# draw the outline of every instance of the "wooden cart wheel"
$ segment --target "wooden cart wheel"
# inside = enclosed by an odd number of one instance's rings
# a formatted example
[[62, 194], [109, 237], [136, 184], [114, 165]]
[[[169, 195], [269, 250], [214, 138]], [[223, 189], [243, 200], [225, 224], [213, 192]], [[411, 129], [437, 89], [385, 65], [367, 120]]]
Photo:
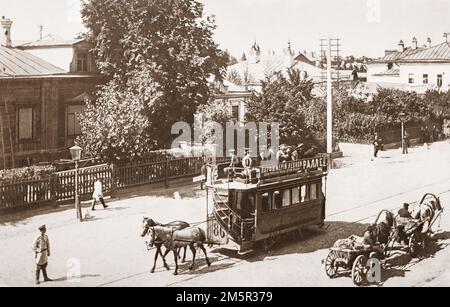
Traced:
[[328, 277], [332, 279], [336, 277], [339, 268], [336, 264], [337, 255], [335, 251], [330, 251], [326, 258], [325, 263], [325, 270]]
[[408, 247], [409, 247], [410, 255], [414, 258], [416, 258], [419, 254], [423, 247], [423, 242], [419, 237], [421, 236], [417, 233], [413, 233], [410, 237]]
[[362, 285], [365, 282], [366, 278], [366, 268], [367, 260], [365, 256], [361, 255], [356, 258], [356, 259], [353, 264], [352, 271], [352, 280], [355, 285], [358, 286]]

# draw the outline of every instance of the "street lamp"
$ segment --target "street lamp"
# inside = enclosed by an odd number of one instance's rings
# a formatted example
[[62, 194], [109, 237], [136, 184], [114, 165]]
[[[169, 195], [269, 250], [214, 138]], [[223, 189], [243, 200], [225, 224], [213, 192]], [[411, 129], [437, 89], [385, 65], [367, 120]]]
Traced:
[[401, 139], [402, 149], [402, 153], [405, 153], [405, 147], [406, 145], [404, 141], [405, 131], [404, 123], [406, 116], [407, 115], [403, 112], [399, 113], [399, 115], [401, 122]]
[[78, 191], [78, 163], [81, 159], [81, 156], [82, 148], [78, 146], [74, 146], [69, 149], [72, 157], [72, 159], [75, 163], [75, 207], [77, 214], [77, 218], [81, 221], [83, 220], [82, 215], [81, 205], [80, 203]]

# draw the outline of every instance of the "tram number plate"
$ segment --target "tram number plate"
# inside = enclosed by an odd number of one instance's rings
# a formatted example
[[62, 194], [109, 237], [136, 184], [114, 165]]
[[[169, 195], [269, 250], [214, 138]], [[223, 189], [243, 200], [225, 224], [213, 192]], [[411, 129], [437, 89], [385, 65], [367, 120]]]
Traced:
[[208, 230], [207, 228], [208, 241], [211, 243], [222, 245], [228, 244], [228, 234], [214, 218], [210, 218], [208, 221]]

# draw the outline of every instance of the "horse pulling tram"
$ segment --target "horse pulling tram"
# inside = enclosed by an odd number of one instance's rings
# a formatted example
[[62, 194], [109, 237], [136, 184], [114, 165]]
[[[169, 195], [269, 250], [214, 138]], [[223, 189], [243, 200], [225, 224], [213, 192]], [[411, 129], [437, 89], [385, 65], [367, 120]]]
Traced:
[[328, 173], [327, 155], [320, 155], [312, 158], [286, 162], [275, 165], [244, 169], [230, 166], [229, 164], [208, 164], [206, 181], [208, 214], [208, 241], [217, 244], [227, 244], [229, 239], [239, 246], [239, 253], [244, 254], [250, 252], [258, 245], [262, 244], [264, 249], [269, 249], [282, 235], [294, 232], [313, 225], [323, 226], [325, 218], [325, 207], [324, 180]]

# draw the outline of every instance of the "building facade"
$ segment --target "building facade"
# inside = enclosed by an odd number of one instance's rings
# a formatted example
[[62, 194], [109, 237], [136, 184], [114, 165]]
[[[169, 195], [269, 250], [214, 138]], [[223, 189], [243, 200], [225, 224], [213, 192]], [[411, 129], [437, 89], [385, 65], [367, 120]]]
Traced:
[[448, 91], [450, 84], [450, 38], [449, 34], [445, 33], [442, 42], [436, 45], [432, 45], [431, 38], [428, 38], [427, 43], [420, 48], [416, 38], [413, 39], [410, 47], [405, 47], [404, 41], [400, 41], [397, 50], [386, 50], [385, 56], [379, 59], [372, 61], [368, 64], [368, 75], [367, 82], [383, 87], [397, 88], [405, 90], [411, 90], [423, 94], [426, 90], [433, 89]]
[[77, 40], [62, 42], [46, 38], [35, 42], [13, 47], [11, 36], [12, 21], [3, 17], [0, 22], [3, 29], [2, 45], [0, 47], [0, 168], [8, 168], [24, 166], [45, 161], [50, 161], [69, 156], [68, 148], [73, 145], [76, 137], [80, 134], [79, 115], [82, 111], [86, 100], [92, 97], [97, 85], [101, 84], [103, 78], [95, 72], [90, 55], [86, 57], [89, 44], [84, 40]]

